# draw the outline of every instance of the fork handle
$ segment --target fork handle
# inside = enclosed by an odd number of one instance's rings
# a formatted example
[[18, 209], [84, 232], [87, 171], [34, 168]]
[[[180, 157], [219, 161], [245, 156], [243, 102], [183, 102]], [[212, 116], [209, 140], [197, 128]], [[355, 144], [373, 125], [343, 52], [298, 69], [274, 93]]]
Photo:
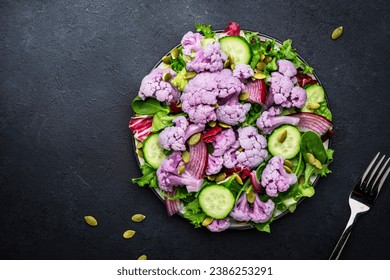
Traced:
[[351, 233], [352, 227], [357, 217], [357, 214], [359, 213], [353, 212], [352, 212], [349, 219], [345, 229], [344, 230], [341, 236], [332, 253], [329, 259], [330, 260], [338, 260], [345, 245]]

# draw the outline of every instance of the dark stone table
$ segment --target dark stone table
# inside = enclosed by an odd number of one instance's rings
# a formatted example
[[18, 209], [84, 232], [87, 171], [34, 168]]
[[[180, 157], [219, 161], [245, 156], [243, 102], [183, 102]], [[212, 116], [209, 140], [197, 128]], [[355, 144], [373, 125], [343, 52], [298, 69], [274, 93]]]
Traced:
[[[0, 259], [134, 259], [144, 253], [151, 259], [327, 259], [339, 237], [349, 217], [348, 194], [368, 162], [378, 150], [390, 154], [390, 91], [389, 80], [390, 6], [388, 1], [318, 1], [189, 1], [73, 0], [52, 1], [46, 0], [0, 0]], [[150, 190], [136, 187], [130, 179], [140, 175], [132, 148], [128, 124], [131, 114], [131, 100], [137, 94], [141, 81], [163, 54], [176, 45], [188, 30], [195, 31], [194, 23], [211, 23], [215, 29], [224, 28], [229, 21], [236, 21], [245, 29], [258, 30], [282, 40], [291, 38], [299, 52], [315, 69], [326, 89], [334, 115], [335, 133], [332, 145], [335, 150], [335, 160], [331, 167], [334, 173], [319, 181], [314, 197], [303, 202], [295, 211], [272, 224], [271, 235], [254, 230], [232, 231], [214, 234], [204, 229], [195, 229], [179, 216], [168, 218], [163, 205]], [[372, 211], [360, 218], [341, 257], [347, 259], [390, 259], [390, 245], [388, 238], [390, 228], [390, 181]], [[344, 26], [344, 34], [337, 42], [330, 39], [331, 30], [340, 25]], [[87, 226], [82, 218], [86, 215], [94, 215], [100, 224], [94, 228]], [[143, 223], [135, 224], [130, 221], [132, 214], [139, 212], [148, 216]], [[122, 239], [123, 231], [131, 228], [138, 231], [132, 240]]]

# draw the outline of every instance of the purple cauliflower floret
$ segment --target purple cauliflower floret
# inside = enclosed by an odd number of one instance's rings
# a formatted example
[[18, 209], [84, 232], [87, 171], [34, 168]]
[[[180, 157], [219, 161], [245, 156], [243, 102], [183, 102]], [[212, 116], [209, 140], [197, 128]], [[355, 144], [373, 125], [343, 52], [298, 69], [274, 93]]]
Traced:
[[191, 190], [194, 189], [199, 190], [203, 183], [203, 179], [198, 179], [190, 174], [186, 169], [180, 176], [178, 173], [178, 168], [185, 164], [182, 160], [181, 153], [179, 152], [174, 152], [163, 161], [157, 170], [158, 186], [163, 190], [167, 192], [174, 191], [174, 186], [186, 186], [187, 190]]
[[240, 146], [239, 142], [237, 141], [224, 153], [223, 158], [224, 161], [223, 164], [226, 168], [232, 168], [236, 166], [238, 162], [237, 161], [237, 150]]
[[223, 156], [228, 149], [236, 142], [236, 137], [234, 131], [230, 128], [231, 129], [226, 129], [222, 131], [218, 134], [213, 142], [213, 149], [214, 147], [213, 155], [216, 156]]
[[217, 174], [222, 169], [223, 165], [223, 158], [222, 156], [218, 156], [208, 155], [208, 161], [206, 170], [206, 174], [209, 175]]
[[222, 71], [213, 73], [207, 72], [198, 74], [194, 78], [190, 80], [181, 96], [182, 110], [187, 113], [191, 122], [204, 124], [210, 121], [215, 121], [217, 118], [215, 107], [219, 99], [229, 97], [234, 94], [240, 92], [244, 89], [244, 85], [235, 77], [233, 77], [231, 70], [225, 69]]
[[256, 223], [263, 223], [268, 221], [272, 216], [275, 206], [274, 202], [270, 199], [266, 202], [261, 201], [258, 195], [255, 196], [255, 200], [253, 203], [253, 210], [250, 214], [251, 220], [252, 221]]
[[277, 107], [272, 107], [266, 111], [264, 111], [258, 119], [257, 118], [256, 124], [260, 130], [262, 130], [264, 133], [269, 134], [276, 128], [284, 124], [296, 125], [299, 123], [300, 119], [295, 117], [287, 116], [277, 116], [282, 113], [282, 109]]
[[284, 166], [284, 160], [281, 156], [276, 156], [271, 158], [263, 171], [261, 180], [261, 184], [265, 189], [268, 196], [274, 197], [278, 196], [278, 193], [288, 190], [291, 185], [297, 182], [297, 178], [295, 174], [289, 174], [285, 171]]
[[164, 73], [168, 72], [172, 75], [171, 79], [175, 77], [177, 73], [170, 69], [164, 69], [156, 68], [149, 74], [143, 78], [138, 95], [142, 100], [144, 100], [149, 97], [154, 98], [161, 102], [167, 102], [169, 103], [173, 101], [177, 101], [179, 97], [178, 89], [171, 85], [169, 81], [165, 82], [162, 78]]
[[278, 60], [277, 62], [279, 66], [279, 72], [272, 72], [271, 77], [268, 81], [270, 82], [270, 86], [265, 105], [269, 107], [275, 104], [287, 108], [293, 107], [302, 108], [305, 103], [307, 98], [306, 91], [302, 88], [298, 86], [294, 86], [294, 84], [297, 80], [295, 76], [296, 72], [295, 66], [290, 62], [286, 60]]
[[241, 104], [238, 100], [238, 94], [234, 94], [234, 95], [230, 97], [227, 101], [218, 107], [216, 111], [217, 119], [221, 122], [230, 125], [236, 125], [245, 121], [246, 117], [246, 115], [249, 111], [251, 107], [250, 103]]
[[224, 67], [224, 63], [226, 59], [226, 55], [220, 50], [220, 45], [218, 41], [213, 43], [209, 44], [203, 49], [196, 51], [195, 57], [187, 62], [186, 67], [188, 71], [194, 71], [198, 73], [206, 71], [214, 72], [222, 70]]
[[266, 148], [267, 146], [267, 142], [265, 138], [260, 134], [258, 132], [256, 128], [252, 126], [248, 126], [246, 127], [238, 129], [238, 140], [241, 147], [244, 151], [236, 151], [237, 165], [245, 167], [252, 169], [258, 166], [268, 155]]
[[247, 200], [247, 196], [245, 190], [237, 201], [233, 209], [230, 213], [231, 214], [229, 215], [237, 221], [247, 221], [251, 220], [251, 210], [249, 204]]
[[249, 65], [245, 64], [240, 64], [236, 65], [233, 71], [233, 76], [234, 76], [238, 78], [242, 81], [243, 81], [253, 76], [254, 75], [254, 71], [253, 70]]
[[172, 120], [175, 124], [175, 126], [167, 127], [159, 134], [159, 142], [162, 148], [166, 149], [167, 150], [182, 151], [186, 150], [185, 143], [185, 132], [189, 124], [185, 117], [183, 116], [179, 116]]
[[279, 72], [285, 76], [290, 77], [294, 77], [297, 73], [297, 71], [295, 66], [291, 61], [282, 59], [277, 61], [278, 69]]
[[173, 119], [175, 126], [166, 127], [159, 135], [159, 142], [162, 147], [167, 150], [182, 151], [186, 150], [185, 142], [193, 135], [204, 130], [204, 125], [198, 124], [190, 124], [184, 116], [180, 116]]
[[181, 41], [181, 45], [183, 46], [183, 50], [182, 50], [184, 55], [190, 56], [194, 55], [195, 52], [203, 51], [201, 44], [201, 41], [204, 37], [199, 33], [194, 33], [190, 31], [183, 36], [183, 37]]
[[212, 232], [220, 232], [225, 230], [229, 228], [230, 224], [230, 222], [229, 218], [224, 218], [226, 219], [218, 220], [213, 220], [213, 222], [209, 225], [206, 227]]
[[298, 86], [296, 86], [292, 89], [291, 94], [291, 101], [293, 106], [299, 108], [303, 108], [305, 104], [307, 99], [307, 95], [305, 89], [302, 88]]
[[243, 192], [232, 210], [229, 215], [237, 221], [251, 221], [257, 223], [263, 223], [268, 221], [272, 216], [275, 206], [274, 202], [270, 199], [266, 202], [261, 201], [258, 195], [256, 194], [252, 207], [250, 205], [247, 199], [246, 192]]

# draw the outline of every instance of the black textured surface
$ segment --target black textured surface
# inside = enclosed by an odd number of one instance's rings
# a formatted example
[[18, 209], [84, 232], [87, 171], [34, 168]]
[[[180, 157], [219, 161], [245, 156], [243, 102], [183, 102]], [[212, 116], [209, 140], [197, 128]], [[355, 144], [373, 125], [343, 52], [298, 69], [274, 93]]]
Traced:
[[[134, 259], [145, 253], [152, 259], [327, 259], [344, 227], [349, 215], [347, 199], [352, 186], [371, 157], [378, 151], [390, 153], [390, 92], [388, 84], [390, 48], [389, 1], [321, 1], [188, 1], [72, 0], [53, 1], [37, 0], [0, 1], [0, 259]], [[131, 185], [131, 178], [140, 175], [132, 149], [128, 121], [131, 115], [130, 102], [137, 93], [141, 80], [164, 53], [179, 42], [184, 33], [194, 29], [194, 23], [207, 22], [217, 29], [224, 28], [228, 21], [238, 21], [242, 28], [262, 31], [282, 40], [291, 38], [299, 52], [315, 69], [327, 91], [334, 115], [336, 133], [334, 137], [335, 161], [331, 167], [333, 174], [319, 182], [315, 197], [304, 201], [292, 215], [288, 215], [273, 224], [271, 234], [260, 233], [255, 230], [235, 231], [214, 234], [202, 229], [195, 229], [185, 220], [179, 217], [168, 218], [160, 201], [150, 190]], [[388, 182], [374, 209], [359, 220], [341, 257], [347, 259], [390, 259], [388, 236], [390, 229], [390, 186]], [[330, 40], [330, 32], [338, 25], [344, 25], [345, 34], [337, 41]], [[99, 221], [98, 227], [91, 228], [82, 221], [84, 215], [94, 215]], [[129, 218], [138, 211], [148, 216], [142, 224], [132, 224]], [[138, 232], [132, 240], [124, 240], [121, 236], [123, 231], [130, 228]]]

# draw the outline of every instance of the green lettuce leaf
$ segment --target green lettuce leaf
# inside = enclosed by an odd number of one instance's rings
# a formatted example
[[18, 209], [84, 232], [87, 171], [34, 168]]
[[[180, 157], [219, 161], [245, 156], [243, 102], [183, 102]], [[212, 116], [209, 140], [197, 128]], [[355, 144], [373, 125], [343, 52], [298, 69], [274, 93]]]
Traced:
[[154, 113], [152, 124], [152, 132], [157, 132], [169, 126], [171, 126], [174, 124], [172, 120], [177, 117], [179, 116], [183, 116], [186, 114], [179, 114], [173, 115], [169, 114], [165, 111], [160, 111], [155, 114]]
[[185, 208], [184, 217], [189, 220], [190, 220], [191, 224], [193, 224], [195, 228], [200, 228], [203, 221], [206, 217], [206, 215], [202, 210], [200, 207], [198, 198], [195, 198], [192, 202], [188, 203]]
[[143, 176], [139, 178], [133, 178], [132, 181], [133, 183], [137, 184], [141, 187], [147, 186], [155, 188], [156, 187], [158, 187], [158, 183], [157, 179], [156, 170], [147, 163], [144, 163], [144, 164], [140, 166]]
[[157, 99], [151, 98], [147, 98], [146, 100], [142, 100], [139, 96], [137, 96], [133, 99], [132, 104], [132, 108], [134, 112], [134, 113], [144, 115], [153, 115], [159, 111], [163, 111], [168, 113], [170, 110], [169, 106], [165, 106], [160, 103]]
[[215, 34], [216, 33], [212, 31], [211, 25], [199, 24], [195, 24], [196, 28], [196, 31], [199, 32], [203, 33], [204, 37], [207, 38], [214, 38]]

